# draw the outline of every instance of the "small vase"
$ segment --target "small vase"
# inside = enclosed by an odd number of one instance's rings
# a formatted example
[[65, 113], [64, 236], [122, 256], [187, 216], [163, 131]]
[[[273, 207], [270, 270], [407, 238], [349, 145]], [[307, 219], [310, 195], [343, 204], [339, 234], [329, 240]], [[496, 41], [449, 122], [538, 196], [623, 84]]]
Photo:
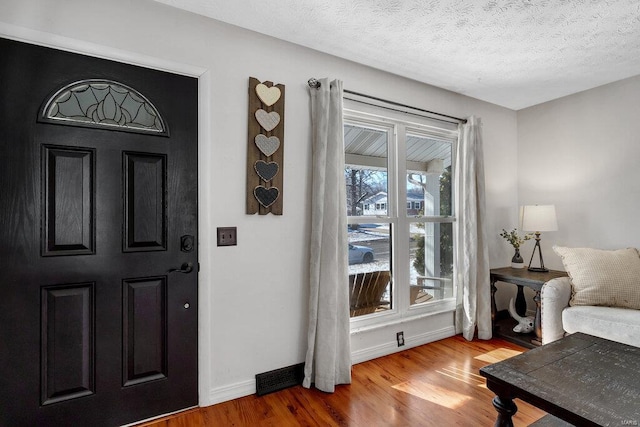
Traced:
[[515, 248], [515, 253], [513, 257], [512, 256], [511, 264], [512, 268], [521, 269], [524, 267], [524, 261], [520, 254], [519, 249], [520, 248]]

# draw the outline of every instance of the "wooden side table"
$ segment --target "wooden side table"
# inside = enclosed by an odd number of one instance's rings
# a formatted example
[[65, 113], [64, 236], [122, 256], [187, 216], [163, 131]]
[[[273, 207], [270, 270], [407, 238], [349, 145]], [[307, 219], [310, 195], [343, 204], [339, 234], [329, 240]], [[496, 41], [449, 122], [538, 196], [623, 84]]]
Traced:
[[[544, 283], [555, 278], [568, 276], [565, 271], [550, 270], [547, 272], [533, 272], [526, 269], [516, 269], [509, 267], [490, 269], [491, 297], [491, 310], [492, 324], [494, 335], [517, 343], [529, 347], [541, 345], [542, 339], [540, 311], [540, 292]], [[522, 336], [527, 334], [520, 334], [519, 340], [511, 330], [505, 331], [498, 325], [497, 312], [495, 301], [495, 294], [497, 290], [495, 285], [498, 281], [517, 285], [516, 310], [520, 316], [524, 316], [526, 309], [526, 303], [524, 295], [523, 287], [529, 287], [535, 291], [534, 300], [536, 304], [536, 309], [534, 327], [535, 338], [528, 340], [523, 340]]]

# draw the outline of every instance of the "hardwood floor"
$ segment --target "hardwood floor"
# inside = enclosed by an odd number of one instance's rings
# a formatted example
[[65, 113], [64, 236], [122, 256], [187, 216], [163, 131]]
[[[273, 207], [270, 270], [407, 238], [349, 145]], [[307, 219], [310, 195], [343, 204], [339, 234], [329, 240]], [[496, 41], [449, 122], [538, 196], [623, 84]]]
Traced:
[[[480, 377], [478, 371], [481, 367], [522, 352], [523, 348], [499, 339], [468, 342], [460, 336], [456, 336], [353, 366], [351, 385], [338, 386], [335, 393], [329, 394], [298, 386], [260, 397], [253, 395], [207, 407], [195, 409], [137, 426], [142, 427], [239, 426], [363, 426], [369, 427], [386, 426], [493, 426], [497, 414], [491, 403], [494, 394], [486, 388], [484, 378]], [[515, 426], [526, 426], [542, 417], [545, 413], [521, 401], [516, 401], [518, 411], [513, 420]]]

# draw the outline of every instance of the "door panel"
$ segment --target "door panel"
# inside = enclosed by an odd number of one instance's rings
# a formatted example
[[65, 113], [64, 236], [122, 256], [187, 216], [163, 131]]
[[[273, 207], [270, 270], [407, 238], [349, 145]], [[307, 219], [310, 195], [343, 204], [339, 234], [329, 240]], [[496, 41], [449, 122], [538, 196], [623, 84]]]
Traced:
[[124, 280], [123, 299], [123, 385], [128, 386], [158, 379], [165, 378], [167, 374], [167, 351], [166, 277], [141, 279]]
[[42, 168], [43, 202], [41, 206], [43, 222], [42, 249], [42, 256], [90, 254], [94, 253], [95, 232], [94, 201], [94, 185], [93, 178], [95, 173], [94, 156], [94, 150], [51, 146], [43, 146], [42, 160]]
[[166, 185], [166, 155], [139, 153], [131, 153], [125, 152], [123, 161], [124, 165], [124, 194], [125, 206], [124, 231], [125, 235], [123, 239], [125, 243], [123, 250], [127, 252], [138, 251], [166, 250], [166, 211], [165, 194], [167, 190]]
[[[0, 154], [0, 308], [0, 382], [0, 425], [23, 426], [74, 425], [111, 426], [124, 424], [197, 405], [197, 240], [191, 252], [181, 251], [181, 238], [188, 235], [197, 236], [197, 79], [190, 78], [7, 40], [0, 39]], [[156, 120], [172, 132], [127, 132], [113, 127], [67, 126], [55, 121], [37, 120], [43, 104], [61, 88], [85, 79], [119, 82], [143, 95], [161, 116]], [[101, 120], [118, 113], [118, 93], [93, 109]], [[186, 263], [196, 266], [189, 274], [169, 271]], [[123, 101], [131, 111], [139, 97]], [[108, 86], [88, 86], [87, 90], [109, 91]]]
[[95, 390], [94, 365], [94, 324], [93, 320], [94, 308], [94, 283], [68, 285], [42, 288], [42, 310], [41, 321], [42, 341], [41, 350], [42, 406], [93, 394]]

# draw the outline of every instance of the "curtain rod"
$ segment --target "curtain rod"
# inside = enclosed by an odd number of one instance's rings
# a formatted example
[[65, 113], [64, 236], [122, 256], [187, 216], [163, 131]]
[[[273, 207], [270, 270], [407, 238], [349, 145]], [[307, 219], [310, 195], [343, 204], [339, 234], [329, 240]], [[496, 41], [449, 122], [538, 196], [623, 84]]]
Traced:
[[[443, 117], [455, 120], [455, 122], [434, 118], [432, 119], [453, 123], [467, 123], [466, 119], [435, 112], [416, 107], [411, 106], [393, 101], [388, 100], [364, 94], [344, 89], [343, 92], [349, 94], [358, 96], [374, 100], [396, 106], [406, 108], [441, 117]], [[321, 86], [321, 82], [314, 78], [310, 78], [308, 82], [309, 87], [317, 89]], [[395, 111], [404, 112], [404, 111], [393, 109], [387, 107], [381, 106], [383, 108], [387, 108]], [[362, 102], [356, 99], [352, 99], [353, 101]], [[373, 103], [368, 105], [374, 105]]]

